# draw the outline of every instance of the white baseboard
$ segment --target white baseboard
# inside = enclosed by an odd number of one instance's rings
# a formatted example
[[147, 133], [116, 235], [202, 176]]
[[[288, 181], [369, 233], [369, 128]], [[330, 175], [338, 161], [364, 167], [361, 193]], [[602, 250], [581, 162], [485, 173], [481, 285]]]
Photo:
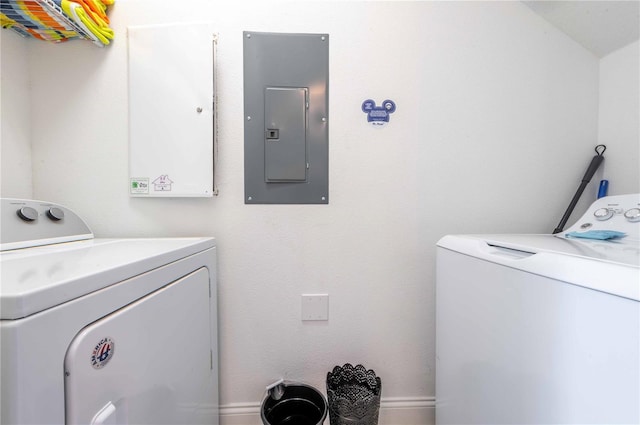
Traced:
[[[383, 398], [381, 402], [379, 418], [379, 425], [431, 425], [435, 424], [435, 397], [399, 397], [395, 398]], [[220, 406], [220, 425], [262, 425], [260, 417], [260, 409], [261, 405], [258, 401], [257, 403], [232, 403]], [[325, 422], [325, 425], [329, 424], [328, 417]]]
[[260, 414], [260, 403], [229, 403], [231, 404], [221, 405], [219, 411], [220, 425], [262, 425]]

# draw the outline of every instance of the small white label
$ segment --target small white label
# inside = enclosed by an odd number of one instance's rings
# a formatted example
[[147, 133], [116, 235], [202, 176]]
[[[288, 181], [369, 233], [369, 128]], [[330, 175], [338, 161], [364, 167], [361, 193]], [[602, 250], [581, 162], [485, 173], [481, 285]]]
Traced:
[[161, 191], [159, 192], [171, 191], [173, 182], [169, 177], [169, 176], [165, 174], [166, 175], [161, 175], [156, 178], [152, 183], [154, 187], [154, 191]]
[[115, 349], [115, 344], [113, 340], [109, 337], [105, 337], [98, 342], [94, 348], [91, 355], [91, 363], [94, 369], [100, 369], [106, 365], [113, 356]]
[[149, 194], [149, 178], [130, 178], [130, 194]]

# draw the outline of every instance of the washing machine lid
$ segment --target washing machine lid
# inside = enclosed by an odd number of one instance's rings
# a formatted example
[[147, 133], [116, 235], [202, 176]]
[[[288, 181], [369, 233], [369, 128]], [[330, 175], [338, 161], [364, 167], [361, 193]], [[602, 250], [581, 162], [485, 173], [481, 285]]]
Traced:
[[588, 260], [599, 261], [629, 266], [640, 267], [640, 242], [634, 238], [627, 239], [601, 240], [570, 238], [563, 235], [520, 235], [506, 234], [504, 235], [489, 235], [471, 236], [485, 240], [490, 245], [533, 253], [546, 252], [561, 255], [580, 257]]
[[640, 245], [636, 239], [613, 241], [604, 241], [571, 239], [564, 236], [548, 235], [506, 235], [447, 235], [438, 242], [439, 247], [508, 267], [611, 294], [635, 300], [640, 300]]
[[[534, 235], [486, 235], [446, 236], [437, 243], [439, 247], [476, 257], [498, 264], [569, 283], [640, 301], [640, 194], [627, 194], [604, 197], [596, 200], [572, 226], [564, 232], [553, 235], [544, 234]], [[594, 237], [609, 233], [613, 231], [621, 233], [625, 236], [608, 240], [588, 239], [584, 237]]]
[[211, 238], [151, 238], [147, 239], [94, 239], [0, 252], [0, 319], [19, 319], [61, 304], [151, 270], [171, 263], [215, 246], [215, 240]]

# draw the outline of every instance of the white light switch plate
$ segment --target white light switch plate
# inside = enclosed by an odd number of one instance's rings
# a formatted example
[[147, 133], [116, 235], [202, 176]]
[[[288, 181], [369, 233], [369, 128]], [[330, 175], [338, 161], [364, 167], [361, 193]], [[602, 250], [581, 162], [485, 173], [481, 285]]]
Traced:
[[302, 294], [302, 321], [324, 321], [328, 320], [328, 294]]

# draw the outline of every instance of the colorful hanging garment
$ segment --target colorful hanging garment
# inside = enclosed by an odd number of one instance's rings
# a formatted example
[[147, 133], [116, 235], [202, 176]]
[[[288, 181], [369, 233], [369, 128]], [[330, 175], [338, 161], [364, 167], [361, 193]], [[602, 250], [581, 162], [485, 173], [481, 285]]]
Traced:
[[101, 46], [108, 45], [114, 37], [114, 32], [109, 26], [109, 20], [106, 12], [108, 6], [113, 4], [115, 0], [0, 0], [0, 22], [3, 28], [9, 28], [24, 36], [30, 36], [40, 39], [58, 42], [73, 38], [86, 38]]
[[[72, 18], [75, 23], [83, 29], [85, 33], [95, 41], [108, 45], [114, 37], [114, 33], [108, 24], [108, 19], [105, 13], [106, 8], [103, 4], [104, 9], [99, 13], [87, 5], [88, 1], [80, 0], [75, 1], [65, 0], [55, 0], [60, 2], [63, 11]], [[97, 0], [92, 3], [100, 2]]]
[[47, 6], [33, 0], [0, 0], [0, 21], [3, 28], [10, 28], [15, 30], [22, 35], [28, 35], [39, 39], [57, 42], [80, 36], [65, 20], [64, 17], [60, 17], [48, 10]]

